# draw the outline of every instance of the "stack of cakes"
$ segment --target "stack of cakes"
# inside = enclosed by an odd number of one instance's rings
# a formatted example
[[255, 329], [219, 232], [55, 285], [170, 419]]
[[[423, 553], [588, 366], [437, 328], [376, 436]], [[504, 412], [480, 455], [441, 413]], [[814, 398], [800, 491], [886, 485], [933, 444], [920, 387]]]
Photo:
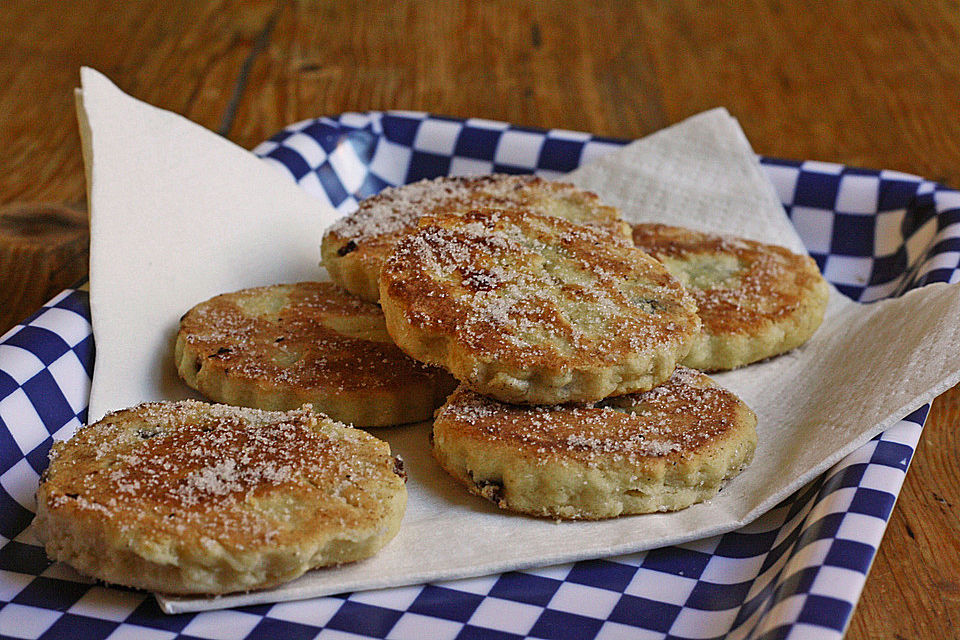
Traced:
[[700, 372], [739, 367], [799, 346], [817, 329], [826, 307], [827, 287], [812, 260], [773, 246], [660, 225], [629, 225], [591, 192], [525, 175], [432, 179], [382, 192], [328, 230], [322, 241], [323, 262], [334, 282], [283, 284], [223, 294], [195, 306], [181, 318], [174, 354], [178, 371], [187, 384], [215, 402], [148, 403], [109, 415], [54, 448], [38, 494], [37, 530], [50, 556], [110, 582], [172, 593], [220, 593], [266, 587], [293, 578], [312, 568], [369, 557], [390, 540], [399, 528], [406, 502], [405, 469], [385, 443], [358, 429], [433, 419], [432, 452], [442, 467], [474, 493], [505, 509], [556, 519], [594, 519], [680, 509], [709, 498], [751, 462], [756, 446], [756, 416], [742, 401]]
[[813, 261], [778, 247], [659, 225], [625, 225], [614, 208], [602, 205], [594, 194], [538, 178], [500, 175], [477, 178], [444, 178], [385, 191], [326, 232], [323, 243], [324, 264], [337, 284], [381, 305], [390, 337], [412, 358], [448, 370], [461, 384], [436, 413], [432, 434], [434, 455], [443, 467], [472, 491], [504, 508], [545, 517], [593, 519], [682, 508], [710, 497], [751, 461], [756, 443], [756, 417], [745, 404], [698, 371], [733, 368], [789, 350], [805, 341], [821, 322], [828, 290]]

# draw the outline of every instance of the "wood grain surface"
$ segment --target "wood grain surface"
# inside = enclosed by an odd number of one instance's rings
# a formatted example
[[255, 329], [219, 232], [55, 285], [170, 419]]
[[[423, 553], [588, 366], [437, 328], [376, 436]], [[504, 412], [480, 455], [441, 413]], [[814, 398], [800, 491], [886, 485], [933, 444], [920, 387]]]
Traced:
[[[636, 138], [710, 107], [723, 105], [738, 118], [757, 152], [787, 158], [828, 160], [866, 167], [898, 169], [960, 186], [960, 2], [823, 2], [814, 0], [727, 3], [667, 2], [360, 2], [174, 1], [78, 2], [5, 0], [0, 6], [0, 204], [40, 210], [50, 205], [83, 210], [85, 194], [72, 94], [81, 64], [98, 68], [134, 96], [181, 114], [250, 148], [289, 122], [319, 115], [371, 109], [415, 109], [455, 116], [476, 116], [541, 127], [559, 127], [624, 138]], [[953, 638], [960, 623], [960, 464], [956, 424], [960, 421], [960, 390], [954, 389], [936, 401], [907, 480], [848, 632], [848, 638]], [[86, 268], [80, 251], [70, 273], [20, 261], [0, 273], [0, 332], [13, 325]], [[25, 275], [39, 281], [23, 287]]]

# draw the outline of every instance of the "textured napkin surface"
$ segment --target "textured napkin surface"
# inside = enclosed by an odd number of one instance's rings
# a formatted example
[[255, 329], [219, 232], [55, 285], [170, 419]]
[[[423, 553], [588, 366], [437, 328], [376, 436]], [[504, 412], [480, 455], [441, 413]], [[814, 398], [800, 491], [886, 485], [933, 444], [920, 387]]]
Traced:
[[[826, 321], [810, 343], [786, 356], [715, 377], [758, 411], [759, 444], [755, 463], [711, 501], [677, 513], [629, 517], [607, 521], [557, 523], [510, 514], [472, 496], [438, 467], [429, 453], [426, 424], [377, 430], [409, 464], [409, 506], [399, 536], [370, 561], [314, 572], [276, 589], [215, 599], [159, 598], [166, 612], [202, 610], [470, 576], [657, 547], [721, 533], [743, 526], [889, 425], [960, 380], [960, 286], [932, 286], [897, 299], [862, 307], [833, 291]], [[179, 316], [195, 303], [217, 293], [253, 285], [320, 277], [318, 247], [321, 230], [334, 216], [251, 155], [195, 125], [126, 96], [99, 74], [84, 70], [80, 123], [86, 122], [93, 235], [91, 258], [91, 302], [97, 353], [90, 417], [147, 399], [185, 397], [191, 393], [175, 380], [169, 342]], [[803, 250], [737, 123], [724, 111], [714, 109], [612, 153], [570, 175], [571, 179], [621, 207], [629, 220], [655, 220], [745, 236]]]
[[581, 187], [597, 192], [608, 203], [620, 208], [625, 219], [631, 222], [661, 222], [687, 226], [710, 233], [732, 233], [758, 241], [776, 243], [796, 252], [805, 253], [805, 247], [786, 216], [781, 203], [760, 165], [738, 123], [723, 109], [714, 109], [657, 132], [617, 152], [608, 154], [571, 172], [566, 179]]
[[180, 316], [193, 305], [216, 294], [251, 286], [315, 279], [318, 261], [317, 237], [337, 214], [290, 185], [285, 176], [247, 151], [176, 114], [152, 107], [126, 95], [102, 75], [86, 67], [81, 73], [83, 90], [78, 95], [78, 112], [86, 162], [91, 230], [90, 271], [91, 314], [97, 352], [88, 416], [93, 422], [108, 411], [184, 393], [173, 366], [172, 343]]

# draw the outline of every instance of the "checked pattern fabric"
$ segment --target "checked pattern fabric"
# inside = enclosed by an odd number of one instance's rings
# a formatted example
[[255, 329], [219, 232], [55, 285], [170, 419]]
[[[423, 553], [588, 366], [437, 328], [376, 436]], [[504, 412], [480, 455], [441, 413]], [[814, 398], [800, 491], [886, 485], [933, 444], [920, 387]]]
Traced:
[[[63, 565], [50, 563], [29, 528], [34, 506], [33, 495], [53, 440], [67, 438], [84, 420], [94, 357], [87, 293], [82, 288], [65, 291], [0, 339], [0, 638], [186, 638], [235, 639], [274, 638], [503, 638], [728, 638], [751, 639], [841, 637], [858, 598], [915, 449], [928, 407], [915, 411], [746, 528], [717, 537], [647, 552], [456, 581], [193, 614], [164, 615], [149, 594], [96, 584]], [[484, 120], [460, 120], [406, 112], [377, 112], [298, 122], [254, 150], [268, 161], [283, 168], [304, 188], [344, 213], [384, 187], [445, 174], [528, 171], [553, 178], [624, 143], [575, 132], [534, 130]], [[865, 302], [896, 295], [923, 283], [960, 281], [960, 194], [918, 177], [817, 162], [760, 159], [793, 222], [826, 277], [848, 296]]]

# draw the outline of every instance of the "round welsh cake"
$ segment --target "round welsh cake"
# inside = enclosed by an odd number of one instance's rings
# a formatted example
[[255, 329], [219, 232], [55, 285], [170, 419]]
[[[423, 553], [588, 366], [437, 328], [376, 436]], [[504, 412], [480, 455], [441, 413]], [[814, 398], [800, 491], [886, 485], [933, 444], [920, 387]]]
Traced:
[[541, 404], [577, 401], [590, 402], [611, 396], [649, 389], [669, 377], [677, 362], [686, 355], [700, 328], [695, 303], [680, 283], [657, 261], [627, 243], [613, 241], [607, 232], [525, 210], [486, 209], [459, 215], [442, 215], [422, 220], [417, 230], [401, 239], [380, 274], [381, 302], [390, 335], [401, 348], [418, 361], [443, 366], [470, 389], [505, 402]]
[[679, 366], [669, 380], [651, 391], [612, 398], [597, 404], [575, 404], [544, 406], [520, 406], [501, 403], [460, 387], [438, 411], [433, 428], [433, 452], [440, 465], [473, 492], [504, 509], [558, 519], [599, 519], [623, 515], [681, 509], [714, 496], [724, 482], [735, 476], [752, 461], [756, 443], [756, 415], [740, 400], [698, 371]]
[[632, 228], [635, 245], [662, 262], [688, 289], [696, 299], [703, 328], [682, 364], [706, 371], [731, 369], [786, 352], [806, 342], [821, 324], [828, 301], [829, 288], [811, 257], [793, 253], [782, 247], [729, 236], [715, 235], [662, 224], [638, 224]]
[[400, 461], [390, 455], [389, 445], [364, 432], [338, 423], [305, 408], [289, 412], [271, 412], [191, 401], [172, 403], [149, 403], [114, 413], [82, 429], [69, 441], [55, 443], [37, 494], [36, 529], [50, 557], [108, 582], [167, 593], [215, 594], [269, 587], [295, 578], [312, 568], [358, 560], [374, 554], [397, 533], [406, 504], [405, 475]]
[[423, 216], [447, 213], [460, 213], [483, 207], [510, 208], [521, 207], [545, 214], [557, 216], [579, 223], [604, 227], [619, 237], [629, 238], [630, 226], [621, 220], [616, 209], [601, 204], [596, 195], [566, 183], [550, 181], [528, 175], [493, 174], [469, 177], [442, 177], [387, 189], [361, 202], [357, 210], [331, 226], [323, 237], [321, 249], [323, 263], [333, 280], [348, 291], [368, 301], [375, 302], [379, 299], [378, 276], [383, 263], [392, 252], [398, 239], [416, 228], [418, 220]]
[[393, 344], [385, 328], [383, 315], [379, 307], [346, 294], [331, 283], [306, 282], [255, 288], [218, 296], [194, 307], [181, 319], [175, 354], [179, 374], [187, 384], [216, 402], [274, 410], [289, 410], [307, 404], [337, 420], [365, 427], [391, 425], [428, 420], [456, 384], [447, 372], [411, 360]]

